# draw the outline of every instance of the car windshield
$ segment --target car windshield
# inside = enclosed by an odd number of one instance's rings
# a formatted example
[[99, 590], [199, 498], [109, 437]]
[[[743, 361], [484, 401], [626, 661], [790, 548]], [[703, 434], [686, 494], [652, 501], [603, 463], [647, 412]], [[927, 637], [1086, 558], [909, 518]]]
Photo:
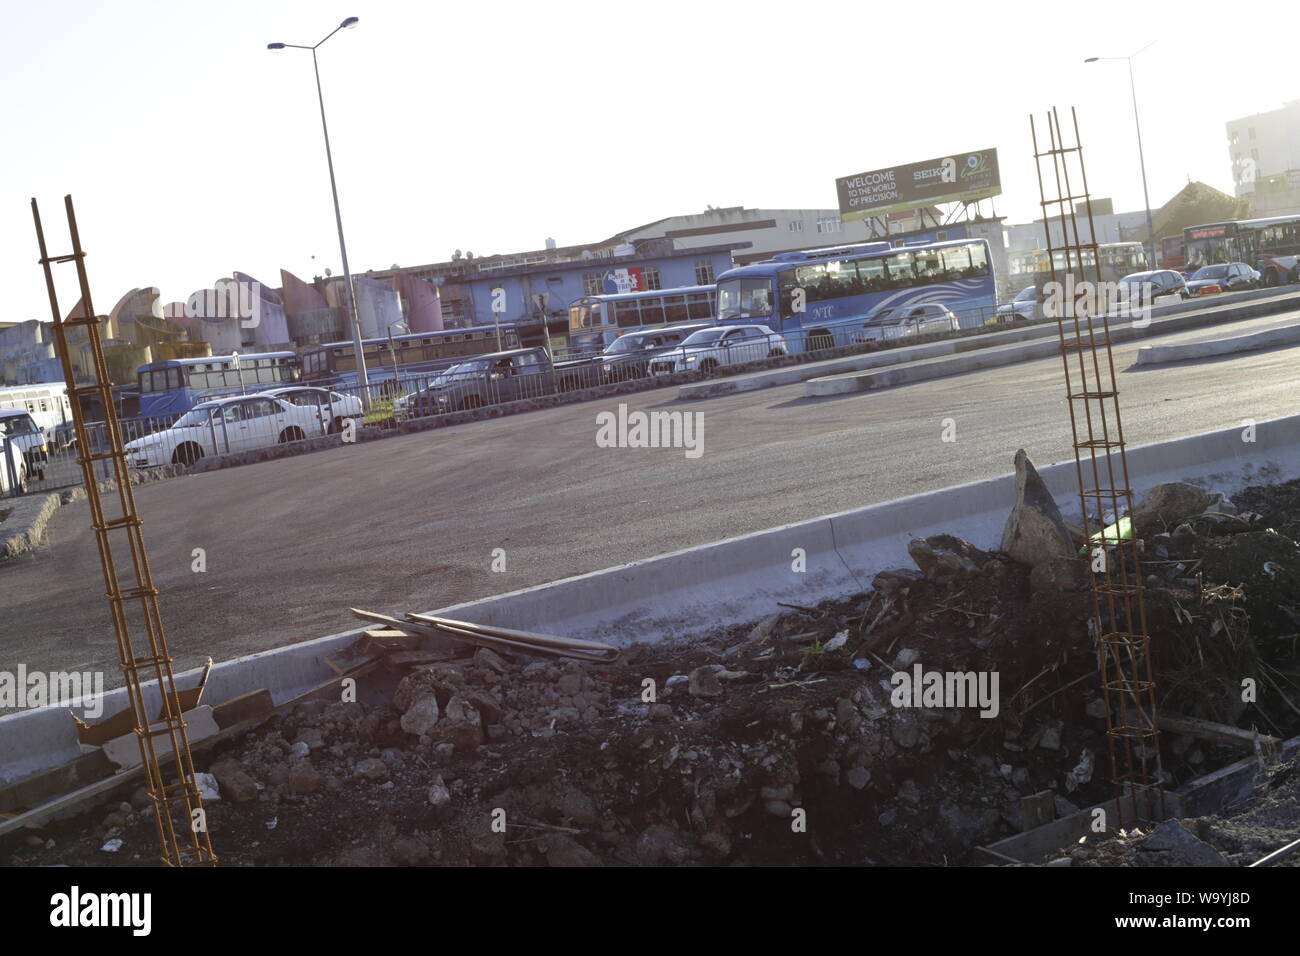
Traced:
[[35, 425], [29, 416], [22, 415], [20, 416], [8, 416], [0, 419], [0, 434], [13, 435], [31, 434], [36, 432]]
[[717, 328], [711, 328], [698, 331], [689, 336], [681, 343], [683, 348], [713, 345], [726, 333], [727, 329]]
[[171, 427], [175, 428], [205, 425], [208, 423], [210, 414], [215, 406], [199, 406], [188, 412], [175, 422]]
[[1192, 279], [1212, 279], [1225, 277], [1227, 274], [1227, 266], [1223, 265], [1217, 265], [1213, 266], [1207, 266], [1200, 269], [1193, 275]]
[[654, 338], [647, 336], [625, 335], [614, 341], [604, 352], [609, 355], [624, 354], [644, 350], [646, 346], [655, 344]]
[[874, 324], [882, 323], [897, 318], [898, 310], [894, 308], [886, 308], [877, 312], [868, 318], [868, 322]]
[[486, 371], [488, 364], [484, 359], [459, 363], [448, 368], [431, 380], [431, 385], [442, 385], [467, 376]]
[[1031, 285], [1021, 290], [1015, 297], [1014, 301], [1019, 302], [1023, 302], [1036, 298], [1036, 287]]

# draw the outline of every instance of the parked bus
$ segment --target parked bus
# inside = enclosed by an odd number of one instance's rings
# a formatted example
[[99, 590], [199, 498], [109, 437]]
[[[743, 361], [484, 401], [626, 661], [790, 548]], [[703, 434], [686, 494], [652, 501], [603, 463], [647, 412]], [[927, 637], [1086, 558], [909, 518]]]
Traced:
[[24, 410], [28, 412], [37, 426], [45, 433], [47, 439], [59, 447], [66, 446], [74, 437], [72, 413], [65, 383], [42, 383], [0, 388], [0, 411], [11, 410]]
[[714, 286], [689, 286], [669, 289], [589, 296], [576, 300], [569, 308], [569, 349], [575, 353], [599, 353], [625, 331], [631, 328], [652, 327], [691, 321], [712, 321], [716, 310], [716, 290]]
[[1300, 215], [1249, 220], [1230, 221], [1187, 227], [1183, 234], [1187, 272], [1208, 265], [1242, 261], [1259, 271], [1261, 285], [1271, 286], [1300, 281], [1298, 262], [1300, 258]]
[[[393, 378], [395, 368], [400, 378], [442, 370], [466, 358], [520, 347], [518, 333], [513, 325], [501, 324], [499, 346], [497, 326], [482, 326], [405, 334], [392, 337], [392, 349], [388, 336], [363, 340], [363, 352], [369, 381], [376, 382]], [[308, 346], [300, 352], [304, 380], [313, 384], [346, 388], [357, 384], [355, 345], [351, 340]]]
[[211, 398], [256, 391], [279, 385], [293, 384], [302, 376], [298, 355], [292, 352], [278, 352], [237, 354], [161, 360], [142, 365], [137, 370], [140, 417], [148, 419], [174, 417], [189, 411], [194, 405]]
[[1157, 268], [1168, 270], [1183, 271], [1185, 264], [1184, 242], [1183, 235], [1164, 236], [1160, 241], [1160, 260]]
[[[1087, 279], [1092, 282], [1098, 278], [1095, 263], [1100, 262], [1100, 282], [1117, 282], [1125, 276], [1148, 269], [1144, 245], [1139, 242], [1098, 243], [1096, 257], [1091, 248], [1086, 247], [1078, 251], [1070, 250], [1068, 259], [1080, 265], [1078, 280]], [[1050, 261], [1046, 250], [1039, 249], [1009, 253], [1008, 261], [1012, 287], [1018, 292], [1030, 285], [1040, 286], [1052, 278], [1052, 261], [1055, 261], [1057, 275], [1064, 275], [1067, 259], [1066, 249], [1055, 249]]]
[[850, 344], [867, 319], [885, 310], [938, 303], [953, 311], [962, 327], [976, 326], [993, 317], [996, 304], [991, 258], [985, 239], [966, 239], [895, 247], [885, 242], [786, 253], [769, 260], [728, 270], [717, 277], [719, 323], [761, 324], [784, 336], [793, 352]]

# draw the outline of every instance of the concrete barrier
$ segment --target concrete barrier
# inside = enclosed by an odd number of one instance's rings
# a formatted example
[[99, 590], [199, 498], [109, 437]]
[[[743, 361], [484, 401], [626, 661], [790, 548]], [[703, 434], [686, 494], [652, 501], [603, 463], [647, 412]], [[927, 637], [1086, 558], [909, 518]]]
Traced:
[[[865, 591], [878, 570], [912, 565], [905, 548], [910, 539], [943, 532], [959, 535], [984, 548], [996, 548], [1015, 495], [1011, 461], [1015, 448], [1007, 446], [1007, 475], [775, 528], [434, 611], [441, 616], [623, 644], [688, 637], [755, 620], [772, 612], [777, 601], [805, 604]], [[1298, 415], [1257, 424], [1254, 443], [1245, 443], [1236, 428], [1128, 449], [1129, 476], [1137, 493], [1164, 481], [1185, 480], [1230, 493], [1247, 485], [1300, 477], [1300, 419]], [[339, 651], [361, 634], [359, 628], [218, 664], [210, 679], [204, 701], [212, 703], [265, 686], [280, 703], [332, 678], [324, 658]], [[80, 754], [67, 709], [50, 707], [0, 718], [0, 785], [57, 765]], [[1078, 513], [1075, 464], [1070, 460], [1038, 469], [1068, 516]], [[105, 694], [104, 714], [126, 707], [124, 690]], [[178, 677], [181, 687], [193, 685], [198, 670]], [[150, 687], [151, 706], [156, 706], [157, 691]]]
[[0, 498], [0, 508], [12, 508], [11, 512], [0, 526], [0, 560], [7, 559], [37, 548], [42, 540], [47, 523], [60, 504], [60, 496], [56, 494], [34, 494], [15, 498]]
[[[950, 358], [931, 359], [890, 366], [879, 370], [848, 373], [811, 379], [805, 383], [805, 396], [820, 397], [866, 391], [938, 378], [986, 368], [998, 367], [1061, 354], [1055, 323], [1049, 325], [1053, 336], [1005, 348], [983, 350]], [[1269, 302], [1217, 310], [1195, 311], [1178, 315], [1140, 327], [1127, 320], [1111, 321], [1110, 326], [1111, 342], [1120, 343], [1151, 336], [1168, 334], [1222, 322], [1239, 321], [1274, 313], [1257, 311]], [[1300, 297], [1290, 297], [1284, 301], [1300, 304]]]
[[1207, 340], [1176, 345], [1160, 346], [1144, 346], [1139, 351], [1136, 365], [1152, 365], [1219, 356], [1300, 343], [1300, 323], [1235, 337]]

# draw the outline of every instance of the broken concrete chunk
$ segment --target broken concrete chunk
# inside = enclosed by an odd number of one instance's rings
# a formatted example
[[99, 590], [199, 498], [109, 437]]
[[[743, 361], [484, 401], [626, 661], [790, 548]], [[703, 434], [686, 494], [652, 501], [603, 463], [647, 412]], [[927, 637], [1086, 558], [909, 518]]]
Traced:
[[1135, 505], [1132, 516], [1133, 522], [1138, 531], [1160, 530], [1166, 525], [1171, 525], [1186, 517], [1202, 513], [1214, 499], [1206, 490], [1185, 482], [1169, 482], [1156, 485]]
[[988, 554], [963, 539], [948, 534], [940, 534], [921, 539], [914, 539], [908, 543], [908, 553], [926, 577], [940, 579], [959, 577], [977, 574], [989, 560]]
[[723, 689], [714, 666], [706, 665], [697, 668], [690, 674], [688, 691], [692, 697], [703, 698], [718, 698], [723, 696]]
[[400, 719], [400, 727], [404, 732], [418, 736], [426, 734], [435, 726], [439, 718], [440, 713], [436, 698], [431, 695], [420, 699], [411, 704]]
[[1020, 448], [1015, 455], [1015, 503], [1004, 527], [1000, 549], [1015, 560], [1035, 568], [1072, 556], [1074, 549], [1070, 533], [1052, 496], [1024, 450]]
[[883, 594], [890, 595], [921, 580], [924, 576], [920, 571], [909, 568], [896, 568], [882, 571], [875, 575], [872, 582], [873, 588]]
[[1202, 866], [1211, 867], [1230, 867], [1230, 862], [1215, 849], [1192, 834], [1177, 820], [1169, 820], [1159, 825], [1138, 845], [1137, 864], [1141, 866], [1164, 867]]

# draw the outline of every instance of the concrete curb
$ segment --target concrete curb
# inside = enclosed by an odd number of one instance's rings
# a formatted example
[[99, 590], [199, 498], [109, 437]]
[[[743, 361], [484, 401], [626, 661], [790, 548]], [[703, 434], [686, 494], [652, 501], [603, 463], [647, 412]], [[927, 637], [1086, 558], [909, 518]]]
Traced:
[[[831, 360], [818, 360], [776, 370], [724, 379], [689, 383], [680, 387], [678, 398], [685, 400], [695, 400], [782, 386], [812, 379], [986, 349], [1058, 335], [1055, 321], [1040, 320], [1029, 324], [986, 330], [963, 330], [964, 334], [940, 338], [934, 341], [917, 340], [918, 344], [894, 346]], [[1300, 293], [1279, 294], [1274, 290], [1240, 293], [1227, 305], [1209, 308], [1203, 299], [1158, 306], [1153, 310], [1153, 321], [1160, 321], [1149, 334], [1159, 334], [1216, 322], [1237, 321], [1300, 307]], [[1174, 324], [1168, 324], [1177, 317], [1182, 317]], [[1199, 321], [1186, 314], [1194, 313]]]
[[50, 518], [60, 505], [61, 499], [59, 494], [48, 493], [29, 495], [11, 499], [0, 499], [0, 507], [12, 507], [13, 511], [0, 527], [0, 560], [8, 559], [37, 548], [42, 540], [45, 528]]
[[[1060, 354], [1059, 338], [1053, 337], [1008, 348], [986, 350], [953, 358], [924, 360], [874, 371], [848, 373], [807, 380], [805, 386], [805, 397], [820, 397], [864, 391], [928, 380], [985, 368], [999, 367]], [[1118, 343], [1197, 328], [1223, 321], [1239, 321], [1287, 310], [1275, 308], [1279, 301], [1223, 309], [1207, 310], [1178, 315], [1139, 328], [1126, 320], [1109, 325], [1111, 341]], [[1300, 295], [1279, 300], [1292, 307], [1300, 306]], [[1054, 333], [1057, 327], [1053, 324], [1049, 327]]]
[[[680, 638], [752, 621], [768, 613], [777, 601], [805, 604], [867, 590], [875, 573], [888, 568], [912, 566], [905, 547], [910, 539], [943, 532], [958, 535], [983, 548], [996, 548], [1014, 499], [1014, 474], [1003, 476], [762, 531], [434, 611], [446, 617], [622, 643]], [[1300, 475], [1300, 419], [1298, 415], [1257, 424], [1254, 443], [1245, 443], [1235, 428], [1128, 449], [1130, 480], [1138, 493], [1164, 481], [1187, 480], [1231, 494], [1248, 484], [1284, 480]], [[215, 703], [245, 692], [267, 687], [279, 703], [334, 678], [324, 659], [354, 641], [363, 629], [359, 628], [217, 664], [204, 698]], [[66, 707], [50, 707], [0, 717], [0, 785], [66, 762], [80, 753]], [[1038, 470], [1069, 517], [1077, 511], [1077, 490], [1074, 461], [1043, 466]], [[103, 695], [105, 715], [127, 707], [124, 688]], [[197, 669], [177, 676], [181, 687], [194, 685]], [[150, 708], [158, 706], [157, 688], [151, 685], [145, 689]], [[801, 550], [806, 571], [793, 569]], [[1006, 449], [1009, 468], [1014, 449]]]
[[1282, 345], [1288, 345], [1300, 342], [1300, 324], [1224, 339], [1218, 339], [1168, 346], [1145, 346], [1140, 349], [1135, 365], [1149, 365], [1212, 357], [1227, 354], [1240, 353]]

